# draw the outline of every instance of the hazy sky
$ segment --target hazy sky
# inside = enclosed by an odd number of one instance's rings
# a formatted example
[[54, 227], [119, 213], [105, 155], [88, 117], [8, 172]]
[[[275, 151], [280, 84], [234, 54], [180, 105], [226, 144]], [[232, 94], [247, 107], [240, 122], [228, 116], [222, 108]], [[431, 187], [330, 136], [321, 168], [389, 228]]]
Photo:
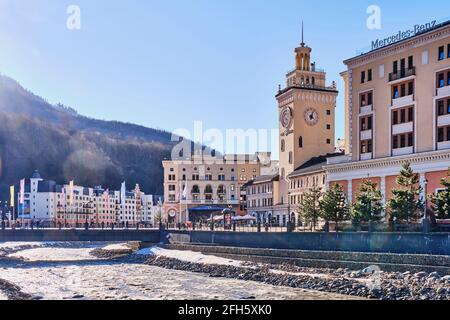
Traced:
[[[204, 128], [231, 129], [272, 129], [277, 127], [277, 108], [274, 96], [280, 83], [284, 84], [285, 73], [294, 67], [293, 49], [299, 44], [301, 20], [305, 20], [305, 41], [313, 50], [313, 61], [326, 70], [329, 84], [333, 80], [338, 81], [341, 93], [338, 104], [337, 137], [343, 137], [344, 131], [342, 82], [338, 74], [345, 69], [342, 61], [355, 55], [357, 50], [369, 46], [372, 40], [435, 19], [442, 19], [450, 14], [450, 1], [436, 0], [429, 4], [417, 1], [326, 1], [262, 0], [6, 0], [0, 0], [0, 72], [18, 80], [22, 85], [53, 103], [61, 102], [76, 109], [82, 114], [100, 119], [119, 120], [167, 130], [182, 128], [193, 130], [194, 120], [202, 120]], [[382, 30], [370, 30], [366, 27], [367, 7], [373, 4], [381, 6]], [[73, 31], [66, 29], [67, 7], [74, 4], [81, 8], [81, 29]]]

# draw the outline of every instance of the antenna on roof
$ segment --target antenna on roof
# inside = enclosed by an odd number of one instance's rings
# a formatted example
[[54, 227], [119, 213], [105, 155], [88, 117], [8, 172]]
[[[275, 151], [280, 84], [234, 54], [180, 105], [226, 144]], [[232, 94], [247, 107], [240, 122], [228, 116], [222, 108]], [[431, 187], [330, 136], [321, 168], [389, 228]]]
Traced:
[[302, 47], [305, 46], [304, 39], [304, 23], [302, 19], [302, 40], [301, 45]]

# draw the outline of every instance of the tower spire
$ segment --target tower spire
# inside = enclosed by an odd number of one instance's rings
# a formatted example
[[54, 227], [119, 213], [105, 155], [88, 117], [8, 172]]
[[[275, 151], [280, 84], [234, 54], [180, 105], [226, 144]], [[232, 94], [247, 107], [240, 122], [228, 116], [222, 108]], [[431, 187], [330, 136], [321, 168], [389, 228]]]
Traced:
[[303, 47], [305, 46], [304, 39], [304, 23], [302, 19], [302, 39], [301, 46]]

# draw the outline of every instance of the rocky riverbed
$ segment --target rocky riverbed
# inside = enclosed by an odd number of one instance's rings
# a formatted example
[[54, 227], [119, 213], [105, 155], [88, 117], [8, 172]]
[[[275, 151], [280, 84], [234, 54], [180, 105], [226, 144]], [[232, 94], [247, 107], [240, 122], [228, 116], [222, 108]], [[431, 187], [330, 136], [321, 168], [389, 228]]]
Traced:
[[450, 277], [432, 273], [387, 273], [372, 267], [359, 271], [305, 268], [288, 265], [274, 265], [237, 261], [194, 252], [171, 250], [155, 247], [138, 251], [136, 244], [73, 243], [42, 243], [36, 244], [0, 244], [0, 299], [24, 300], [35, 299], [93, 299], [112, 300], [181, 299], [218, 299], [222, 300], [239, 299], [283, 299], [287, 300], [318, 299], [324, 300], [363, 299], [402, 300], [450, 300]]
[[[129, 246], [118, 245], [69, 243], [65, 244], [46, 244], [1, 244], [3, 261], [0, 258], [0, 299], [18, 300], [22, 299], [81, 300], [165, 300], [178, 299], [209, 300], [213, 299], [222, 300], [256, 299], [265, 300], [330, 300], [353, 299], [352, 297], [331, 293], [272, 285], [254, 281], [248, 281], [223, 277], [212, 277], [208, 274], [183, 270], [166, 269], [145, 263], [150, 257], [145, 254], [130, 254]], [[135, 253], [135, 248], [131, 247], [131, 251]]]
[[403, 273], [385, 273], [374, 266], [360, 271], [351, 271], [347, 269], [334, 270], [330, 269], [305, 268], [288, 265], [269, 265], [249, 263], [245, 263], [240, 266], [225, 264], [198, 263], [167, 257], [163, 255], [151, 255], [146, 263], [168, 269], [183, 270], [198, 273], [203, 273], [215, 278], [222, 277], [250, 281], [260, 282], [271, 285], [333, 293], [372, 299], [391, 300], [450, 300], [450, 276], [442, 276], [435, 272], [430, 274], [423, 272], [413, 274], [409, 272]]

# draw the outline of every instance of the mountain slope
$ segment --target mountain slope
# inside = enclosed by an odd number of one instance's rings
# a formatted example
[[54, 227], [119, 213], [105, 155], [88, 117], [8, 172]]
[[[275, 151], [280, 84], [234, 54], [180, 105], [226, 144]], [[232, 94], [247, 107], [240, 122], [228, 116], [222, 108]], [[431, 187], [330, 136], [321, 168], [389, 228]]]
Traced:
[[161, 161], [165, 158], [169, 158], [174, 142], [170, 142], [171, 136], [168, 132], [125, 123], [92, 119], [79, 115], [72, 109], [62, 105], [52, 106], [43, 99], [26, 90], [15, 81], [4, 76], [0, 77], [0, 199], [8, 199], [8, 185], [18, 184], [19, 179], [30, 176], [34, 169], [38, 169], [44, 178], [52, 179], [60, 183], [74, 179], [77, 184], [89, 186], [101, 185], [118, 190], [122, 181], [127, 181], [128, 187], [132, 187], [138, 182], [146, 193], [163, 194], [163, 172]]

